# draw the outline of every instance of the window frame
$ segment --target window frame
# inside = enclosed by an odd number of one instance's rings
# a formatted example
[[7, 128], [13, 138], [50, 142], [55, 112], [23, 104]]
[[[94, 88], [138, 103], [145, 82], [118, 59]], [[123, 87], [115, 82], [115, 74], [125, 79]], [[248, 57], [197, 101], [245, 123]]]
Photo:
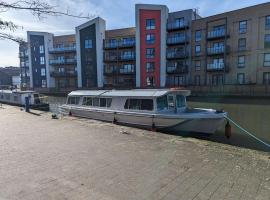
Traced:
[[[194, 68], [195, 66], [195, 71], [200, 71], [201, 69], [201, 60], [195, 60], [195, 64]], [[200, 65], [197, 65], [197, 63], [200, 63]]]
[[[237, 73], [237, 84], [242, 85], [246, 84], [245, 83], [245, 73]], [[240, 82], [240, 81], [239, 77], [242, 76], [242, 81], [244, 82]]]
[[146, 62], [146, 71], [147, 73], [151, 73], [155, 72], [155, 62]]
[[270, 15], [266, 16], [265, 17], [265, 30], [270, 30]]
[[[245, 51], [247, 48], [247, 39], [245, 38], [239, 38], [238, 41], [238, 50], [241, 51]], [[240, 46], [241, 41], [246, 41], [244, 43], [245, 45], [244, 46]]]
[[[195, 55], [200, 55], [201, 53], [201, 45], [195, 45]], [[199, 51], [197, 51], [197, 48], [199, 48]]]
[[[146, 55], [145, 53], [146, 58], [155, 58], [155, 48], [146, 48]], [[150, 55], [150, 53], [151, 53], [151, 54]]]
[[155, 30], [156, 26], [156, 23], [154, 18], [150, 18], [152, 19], [146, 19], [146, 28], [145, 26], [146, 30]]
[[[270, 48], [270, 34], [265, 34], [264, 41], [264, 48]], [[267, 40], [268, 38], [268, 42]]]
[[[247, 33], [247, 27], [248, 21], [246, 20], [241, 20], [243, 21], [239, 21], [239, 34], [243, 34]], [[242, 24], [243, 23], [245, 24]]]
[[[195, 33], [195, 42], [200, 42], [202, 39], [202, 30], [196, 30]], [[200, 33], [199, 36], [199, 38], [197, 34]]]
[[147, 33], [146, 36], [146, 44], [151, 45], [155, 43], [155, 34], [153, 33]]
[[[239, 55], [238, 58], [237, 62], [238, 61], [237, 63], [238, 67], [239, 68], [244, 68], [246, 64], [246, 56], [244, 55]], [[243, 61], [244, 62], [240, 62], [240, 58], [244, 58]]]
[[84, 40], [84, 48], [87, 49], [92, 49], [93, 47], [93, 40], [88, 38]]
[[[127, 98], [125, 103], [124, 105], [124, 109], [127, 110], [138, 110], [149, 111], [153, 111], [154, 109], [154, 100], [152, 99], [145, 99], [131, 98]], [[151, 101], [151, 105], [150, 107], [152, 108], [146, 109], [142, 109], [142, 105], [143, 101], [146, 101], [143, 103], [146, 103], [145, 105], [149, 105], [149, 102], [147, 104], [146, 102], [147, 101]], [[133, 101], [134, 105], [133, 104], [131, 108], [131, 101]]]
[[[270, 67], [270, 53], [264, 53], [264, 64], [263, 65], [264, 65], [264, 67]], [[268, 59], [267, 57], [269, 57]], [[267, 59], [266, 58], [267, 58]]]

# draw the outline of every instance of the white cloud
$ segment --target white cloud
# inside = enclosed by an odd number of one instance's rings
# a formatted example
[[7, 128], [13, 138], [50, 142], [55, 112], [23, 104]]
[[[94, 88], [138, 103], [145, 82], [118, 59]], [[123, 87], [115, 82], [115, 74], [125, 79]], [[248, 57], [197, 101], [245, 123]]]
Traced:
[[[47, 0], [50, 4], [58, 6], [57, 9], [64, 12], [68, 10], [74, 14], [78, 14], [82, 13], [91, 15], [100, 16], [106, 20], [107, 29], [110, 29], [135, 26], [135, 4], [138, 3], [161, 4], [167, 5], [171, 12], [186, 9], [195, 8], [199, 8], [200, 15], [207, 16], [240, 8], [269, 1], [264, 0], [248, 0], [236, 2], [235, 0], [228, 0], [224, 1], [216, 0], [188, 0], [190, 1], [182, 0], [130, 0]], [[64, 16], [54, 17], [48, 17], [40, 21], [29, 12], [12, 10], [4, 13], [0, 13], [0, 18], [13, 21], [24, 27], [14, 33], [15, 35], [26, 38], [26, 31], [30, 30], [35, 31], [43, 31], [55, 33], [57, 35], [61, 34], [74, 33], [75, 27], [87, 21], [85, 19], [81, 19]], [[12, 42], [0, 40], [0, 66], [19, 65], [18, 52], [18, 45]]]

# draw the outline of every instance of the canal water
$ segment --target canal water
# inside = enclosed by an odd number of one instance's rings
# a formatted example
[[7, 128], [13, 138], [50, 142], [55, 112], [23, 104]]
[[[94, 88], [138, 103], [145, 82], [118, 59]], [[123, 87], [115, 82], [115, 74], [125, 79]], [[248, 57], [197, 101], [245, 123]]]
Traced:
[[[232, 119], [247, 130], [252, 133], [257, 137], [263, 140], [268, 143], [270, 143], [270, 99], [263, 99], [227, 98], [208, 98], [206, 97], [202, 98], [193, 98], [188, 98], [188, 106], [192, 108], [203, 108], [224, 109], [229, 115]], [[194, 137], [199, 139], [208, 140], [221, 143], [248, 148], [265, 151], [270, 151], [270, 149], [259, 143], [255, 140], [231, 124], [232, 126], [232, 135], [230, 139], [226, 138], [224, 133], [225, 127], [225, 123], [223, 128], [222, 126], [216, 133], [212, 135], [193, 134], [185, 135], [181, 135], [187, 137]], [[48, 96], [48, 100], [50, 104], [50, 108], [52, 112], [58, 113], [58, 106], [65, 103], [66, 99], [67, 98], [61, 97]]]

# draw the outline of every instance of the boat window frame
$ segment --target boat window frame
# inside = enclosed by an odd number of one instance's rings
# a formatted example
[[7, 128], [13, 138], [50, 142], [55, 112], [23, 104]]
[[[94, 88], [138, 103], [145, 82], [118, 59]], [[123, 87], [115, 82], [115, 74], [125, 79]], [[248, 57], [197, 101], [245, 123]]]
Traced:
[[[124, 105], [124, 109], [127, 110], [146, 111], [154, 111], [154, 99], [149, 98], [145, 99], [147, 98], [127, 98]], [[142, 109], [142, 101], [144, 100], [148, 101], [148, 100], [152, 102], [151, 110], [149, 109]], [[138, 109], [130, 108], [130, 100], [137, 101], [138, 101], [137, 103], [138, 105], [136, 106], [139, 106]]]
[[[185, 108], [186, 106], [186, 97], [185, 96], [180, 94], [176, 94], [175, 96], [176, 100], [176, 105], [175, 105], [177, 109]], [[180, 104], [183, 106], [179, 107], [178, 104], [179, 106], [178, 101], [178, 97], [181, 96], [182, 98], [182, 100], [185, 100], [181, 102], [184, 104]]]
[[[156, 98], [156, 103], [157, 111], [162, 111], [170, 109], [169, 108], [168, 102], [168, 98], [167, 95], [162, 95], [164, 96], [160, 96]], [[165, 106], [161, 109], [159, 106], [159, 102], [158, 104], [159, 99], [162, 99], [166, 101], [166, 106]]]
[[[89, 106], [94, 107], [105, 108], [109, 108], [111, 107], [112, 99], [111, 97], [102, 97], [88, 96], [84, 96], [82, 102], [82, 106]], [[91, 105], [87, 105], [85, 104], [85, 100], [87, 97], [88, 99], [91, 98]], [[105, 99], [106, 100], [105, 102], [105, 106], [101, 106], [101, 99]], [[95, 103], [93, 102], [96, 101]]]
[[[83, 98], [82, 105], [85, 106], [93, 106], [93, 97], [89, 96], [84, 96]], [[89, 104], [84, 104], [90, 101], [86, 100], [85, 102], [85, 99], [91, 99], [91, 105]]]
[[[81, 97], [79, 96], [68, 96], [67, 103], [69, 105], [79, 105]], [[75, 102], [76, 103], [72, 104], [69, 102], [69, 98], [75, 98]], [[76, 102], [76, 98], [78, 101], [79, 102]]]

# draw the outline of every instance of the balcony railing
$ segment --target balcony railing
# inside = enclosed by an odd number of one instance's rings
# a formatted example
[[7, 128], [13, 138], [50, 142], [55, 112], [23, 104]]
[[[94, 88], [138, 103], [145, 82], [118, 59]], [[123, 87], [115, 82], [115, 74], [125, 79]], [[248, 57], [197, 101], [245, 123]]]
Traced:
[[167, 39], [167, 43], [168, 45], [181, 44], [188, 42], [188, 37], [187, 36], [175, 37], [169, 36]]
[[135, 37], [134, 39], [126, 41], [122, 40], [123, 41], [119, 41], [118, 46], [119, 44], [119, 48], [121, 48], [134, 47], [135, 45]]
[[214, 55], [221, 54], [225, 53], [225, 49], [226, 50], [224, 46], [220, 46], [218, 47], [211, 47], [207, 49], [207, 54], [210, 55]]
[[184, 73], [188, 73], [188, 66], [186, 65], [181, 64], [183, 65], [177, 65], [167, 64], [167, 73], [171, 74], [178, 73], [176, 74]]
[[135, 54], [130, 54], [132, 55], [120, 55], [119, 59], [122, 60], [135, 60]]
[[73, 77], [77, 76], [77, 72], [75, 71], [70, 71], [62, 72], [56, 71], [52, 71], [51, 74], [51, 76], [56, 77]]
[[55, 53], [68, 52], [72, 52], [76, 51], [76, 46], [69, 46], [65, 47], [57, 47], [49, 49], [50, 54], [51, 53]]
[[188, 53], [184, 51], [172, 51], [168, 50], [170, 51], [167, 50], [167, 59], [180, 59], [188, 57]]
[[184, 29], [189, 27], [189, 25], [187, 21], [185, 21], [181, 23], [177, 22], [172, 22], [167, 24], [167, 29], [168, 31], [179, 30]]
[[104, 48], [107, 49], [114, 49], [118, 47], [118, 41], [114, 42], [105, 41], [104, 44]]
[[104, 61], [117, 61], [118, 59], [118, 58], [117, 54], [112, 54], [114, 55], [106, 54], [105, 52], [104, 57]]
[[49, 64], [52, 65], [68, 64], [76, 64], [77, 60], [74, 58], [69, 58], [65, 59], [61, 59], [63, 60], [57, 59], [53, 59], [49, 60]]
[[128, 75], [131, 74], [129, 75], [135, 74], [135, 72], [134, 67], [130, 69], [121, 68], [119, 69], [119, 73], [122, 74]]
[[219, 30], [209, 31], [207, 35], [207, 39], [213, 39], [222, 38], [226, 36], [226, 30], [225, 29], [221, 29]]
[[207, 66], [207, 71], [211, 72], [212, 71], [224, 71], [225, 67], [225, 64], [223, 63], [208, 63]]

